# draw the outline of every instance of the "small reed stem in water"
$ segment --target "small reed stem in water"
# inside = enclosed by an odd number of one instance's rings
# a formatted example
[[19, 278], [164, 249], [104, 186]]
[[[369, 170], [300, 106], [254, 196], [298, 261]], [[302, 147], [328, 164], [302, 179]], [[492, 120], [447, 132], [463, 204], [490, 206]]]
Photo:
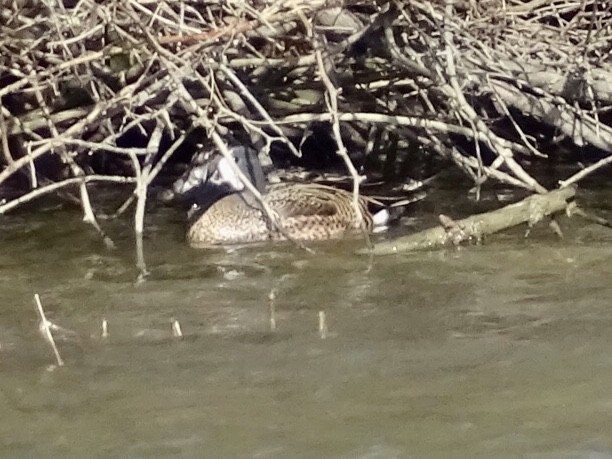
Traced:
[[269, 294], [269, 309], [270, 319], [269, 317], [270, 325], [270, 330], [275, 332], [276, 328], [276, 320], [275, 307], [276, 289], [272, 289]]
[[184, 336], [183, 335], [180, 323], [177, 319], [173, 319], [172, 322], [172, 333], [173, 337], [177, 338], [181, 338]]
[[318, 325], [320, 337], [321, 339], [325, 339], [327, 336], [328, 332], [328, 328], [326, 322], [326, 315], [325, 311], [319, 311], [318, 314]]
[[101, 332], [101, 338], [105, 339], [109, 337], [108, 327], [108, 323], [106, 319], [104, 318], [102, 319]]

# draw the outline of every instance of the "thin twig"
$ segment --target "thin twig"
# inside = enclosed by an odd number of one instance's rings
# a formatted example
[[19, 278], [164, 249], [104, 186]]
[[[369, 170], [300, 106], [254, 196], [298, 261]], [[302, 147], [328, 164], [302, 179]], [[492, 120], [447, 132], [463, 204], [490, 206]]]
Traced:
[[40, 322], [39, 323], [39, 328], [43, 334], [46, 340], [50, 345], [54, 353], [55, 358], [58, 366], [63, 366], [64, 362], [60, 355], [54, 339], [50, 329], [52, 324], [46, 318], [40, 298], [38, 293], [34, 294], [34, 298], [38, 313]]

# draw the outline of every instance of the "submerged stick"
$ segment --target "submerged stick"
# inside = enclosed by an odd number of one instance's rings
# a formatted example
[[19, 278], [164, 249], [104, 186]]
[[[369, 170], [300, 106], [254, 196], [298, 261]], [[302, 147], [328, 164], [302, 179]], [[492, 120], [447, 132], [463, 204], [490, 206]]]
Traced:
[[46, 318], [40, 299], [39, 295], [37, 293], [33, 296], [35, 301], [40, 320], [39, 328], [43, 334], [43, 335], [52, 348], [55, 356], [56, 360], [58, 366], [63, 366], [64, 362], [60, 355], [52, 334], [50, 329], [51, 323]]
[[136, 256], [136, 267], [140, 270], [136, 280], [136, 284], [140, 284], [145, 281], [149, 274], [150, 274], [147, 268], [144, 252], [144, 244], [142, 231], [141, 233], [135, 232]]
[[[576, 190], [573, 186], [541, 194], [532, 195], [521, 201], [491, 212], [474, 215], [459, 221], [454, 221], [447, 217], [441, 215], [441, 225], [413, 234], [377, 244], [371, 252], [376, 255], [384, 255], [418, 250], [439, 248], [451, 245], [455, 245], [468, 240], [480, 240], [483, 236], [495, 233], [527, 222], [531, 227], [544, 217], [566, 209], [570, 200], [574, 197]], [[363, 250], [359, 253], [368, 253]]]

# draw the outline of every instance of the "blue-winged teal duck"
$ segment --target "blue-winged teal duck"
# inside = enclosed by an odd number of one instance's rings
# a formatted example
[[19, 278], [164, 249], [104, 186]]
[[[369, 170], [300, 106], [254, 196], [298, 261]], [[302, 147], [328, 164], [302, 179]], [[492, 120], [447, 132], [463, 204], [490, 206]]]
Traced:
[[[254, 151], [243, 147], [234, 147], [230, 151], [238, 167], [260, 192], [271, 209], [276, 212], [282, 232], [273, 226], [253, 194], [246, 188], [227, 159], [218, 153], [213, 153], [206, 162], [191, 169], [187, 178], [180, 182], [177, 191], [182, 194], [192, 193], [197, 205], [191, 216], [191, 224], [187, 233], [188, 242], [196, 247], [237, 244], [285, 239], [283, 233], [295, 240], [322, 240], [342, 237], [345, 233], [357, 228], [352, 193], [347, 191], [320, 184], [283, 183], [266, 185], [263, 171]], [[368, 209], [369, 201], [361, 196], [359, 204], [366, 230], [385, 225], [388, 219], [388, 212], [383, 210], [374, 215]]]

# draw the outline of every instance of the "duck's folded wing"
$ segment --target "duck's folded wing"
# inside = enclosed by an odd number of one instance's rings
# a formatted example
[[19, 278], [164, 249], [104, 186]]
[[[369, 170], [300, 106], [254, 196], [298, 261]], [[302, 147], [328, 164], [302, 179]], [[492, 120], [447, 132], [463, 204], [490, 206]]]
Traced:
[[266, 198], [270, 204], [277, 212], [281, 218], [288, 218], [311, 217], [317, 216], [333, 218], [341, 217], [343, 214], [351, 212], [350, 205], [350, 195], [344, 191], [325, 186], [305, 184], [294, 184], [279, 186], [271, 189]]

